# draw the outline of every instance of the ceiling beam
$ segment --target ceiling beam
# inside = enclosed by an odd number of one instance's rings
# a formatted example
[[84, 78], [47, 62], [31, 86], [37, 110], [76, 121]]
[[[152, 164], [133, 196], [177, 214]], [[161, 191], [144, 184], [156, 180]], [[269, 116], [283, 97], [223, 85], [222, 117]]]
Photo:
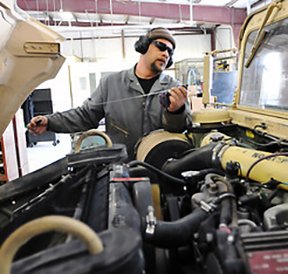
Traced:
[[[17, 0], [18, 6], [24, 10], [29, 11], [48, 12], [59, 12], [60, 10], [78, 13], [89, 13], [101, 15], [120, 15], [146, 17], [150, 20], [151, 26], [156, 18], [174, 21], [178, 23], [190, 21], [190, 10], [191, 6], [188, 4], [180, 4], [156, 3], [126, 0], [62, 0], [58, 1], [52, 0]], [[210, 23], [216, 25], [224, 24], [232, 26], [235, 42], [238, 44], [239, 31], [247, 16], [246, 9], [235, 8], [224, 6], [221, 7], [215, 6], [193, 5], [193, 21], [198, 25], [202, 23]], [[61, 25], [87, 26], [87, 23], [78, 21], [80, 22], [61, 22]], [[101, 22], [97, 25], [109, 25], [107, 22], [103, 24]], [[122, 24], [117, 24], [110, 22], [114, 25], [120, 25]], [[124, 24], [128, 25], [126, 21]]]
[[[59, 11], [62, 7], [63, 11], [90, 13], [103, 14], [107, 14], [135, 16], [140, 16], [165, 19], [176, 20], [179, 22], [184, 21], [190, 21], [190, 5], [178, 4], [157, 3], [129, 1], [109, 0], [83, 0], [85, 1], [73, 0], [52, 1], [46, 0], [17, 0], [18, 6], [24, 10], [39, 11]], [[229, 7], [208, 6], [194, 5], [193, 8], [193, 21], [207, 22], [211, 23], [235, 25], [242, 24], [247, 16], [246, 9], [233, 8]], [[110, 4], [110, 3], [112, 3], [112, 8]]]

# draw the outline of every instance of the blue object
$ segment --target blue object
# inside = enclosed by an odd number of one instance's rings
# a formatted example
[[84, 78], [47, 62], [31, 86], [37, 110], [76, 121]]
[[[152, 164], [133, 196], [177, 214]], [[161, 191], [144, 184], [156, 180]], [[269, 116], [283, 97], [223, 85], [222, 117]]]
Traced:
[[226, 72], [220, 71], [222, 72], [213, 72], [213, 76], [212, 87], [211, 95], [217, 97], [217, 101], [216, 102], [220, 103], [231, 104], [233, 101], [234, 92], [235, 92], [237, 85], [237, 71], [232, 71]]

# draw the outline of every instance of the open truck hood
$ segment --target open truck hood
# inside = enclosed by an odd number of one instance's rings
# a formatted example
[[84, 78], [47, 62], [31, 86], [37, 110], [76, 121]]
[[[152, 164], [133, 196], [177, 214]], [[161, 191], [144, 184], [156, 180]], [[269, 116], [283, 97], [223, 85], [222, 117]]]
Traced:
[[12, 0], [0, 1], [0, 34], [1, 38], [0, 45], [0, 117], [0, 137], [16, 112], [27, 97], [39, 84], [55, 76], [61, 67], [65, 59], [60, 53], [60, 43], [63, 39], [63, 37], [29, 16], [23, 11], [18, 8]]

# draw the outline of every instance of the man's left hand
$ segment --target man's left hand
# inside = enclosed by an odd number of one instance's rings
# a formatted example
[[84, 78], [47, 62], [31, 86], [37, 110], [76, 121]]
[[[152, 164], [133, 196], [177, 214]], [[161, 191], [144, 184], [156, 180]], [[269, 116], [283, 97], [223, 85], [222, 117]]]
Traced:
[[179, 110], [185, 103], [187, 99], [187, 90], [185, 87], [181, 86], [177, 87], [174, 87], [169, 90], [170, 97], [169, 95], [170, 104], [168, 108], [166, 109], [170, 112], [175, 112]]

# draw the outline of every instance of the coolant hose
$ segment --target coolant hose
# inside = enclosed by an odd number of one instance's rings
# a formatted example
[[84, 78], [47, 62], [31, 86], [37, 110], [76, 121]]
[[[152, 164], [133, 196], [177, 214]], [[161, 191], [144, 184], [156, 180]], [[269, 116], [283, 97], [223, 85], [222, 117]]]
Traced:
[[162, 167], [162, 171], [176, 177], [181, 178], [181, 173], [185, 171], [194, 170], [201, 170], [213, 167], [215, 167], [215, 163], [214, 165], [212, 158], [213, 152], [214, 147], [218, 144], [212, 143], [198, 149], [193, 151], [194, 152], [189, 153], [178, 159], [172, 159], [174, 158], [169, 159], [164, 163]]
[[[228, 220], [230, 220], [229, 214], [231, 217], [231, 227], [237, 227], [238, 225], [237, 206], [236, 201], [235, 199], [230, 197], [230, 199], [228, 200], [222, 200], [221, 205], [221, 213], [220, 222], [224, 221], [222, 220], [225, 219], [227, 220], [223, 223], [228, 222]], [[231, 194], [234, 194], [234, 192], [233, 188], [231, 184], [227, 178], [225, 178], [216, 174], [215, 173], [214, 179], [225, 184], [227, 188], [227, 192]], [[228, 205], [229, 203], [229, 207]], [[230, 210], [231, 208], [231, 212]]]
[[172, 248], [184, 246], [188, 244], [191, 240], [193, 235], [198, 229], [202, 221], [208, 217], [208, 213], [200, 208], [196, 208], [193, 212], [186, 216], [178, 220], [172, 222], [162, 221], [157, 221], [155, 226], [154, 233], [147, 233], [147, 229], [144, 237], [144, 241], [158, 247], [163, 248]]
[[205, 184], [208, 188], [212, 186], [213, 185], [217, 186], [217, 190], [219, 194], [218, 198], [221, 205], [220, 210], [220, 224], [224, 225], [222, 224], [229, 225], [232, 219], [232, 211], [231, 198], [229, 194], [229, 199], [227, 199], [227, 195], [226, 194], [228, 193], [232, 195], [233, 193], [233, 189], [231, 185], [228, 180], [227, 181], [224, 177], [214, 173], [210, 173], [205, 176]]
[[16, 230], [7, 238], [3, 244], [0, 249], [0, 274], [10, 274], [11, 267], [13, 259], [15, 255], [19, 248], [35, 236], [48, 232], [54, 231], [64, 233], [68, 233], [78, 237], [85, 243], [89, 251], [93, 256], [103, 251], [103, 247], [102, 242], [98, 236], [90, 227], [83, 223], [77, 220], [73, 219], [69, 217], [54, 215], [56, 216], [48, 216], [36, 219], [25, 224], [20, 227]]

